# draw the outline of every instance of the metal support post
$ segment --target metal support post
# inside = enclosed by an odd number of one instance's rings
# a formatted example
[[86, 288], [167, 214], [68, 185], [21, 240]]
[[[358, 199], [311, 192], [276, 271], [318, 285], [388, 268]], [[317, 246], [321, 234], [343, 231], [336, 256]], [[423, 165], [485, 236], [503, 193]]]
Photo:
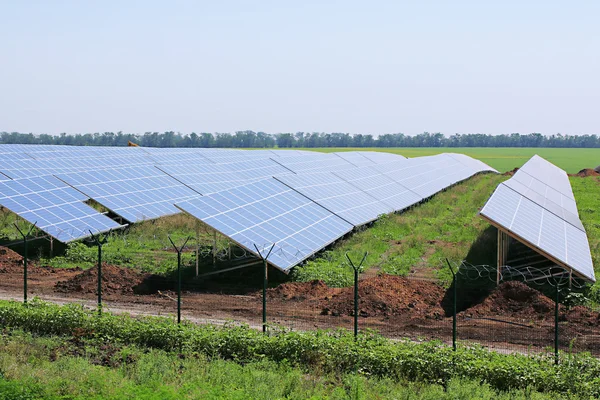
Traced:
[[91, 236], [94, 241], [98, 247], [98, 262], [97, 266], [98, 270], [97, 283], [97, 296], [98, 314], [101, 315], [102, 313], [102, 246], [108, 241], [108, 237], [110, 234], [110, 230], [104, 237], [100, 238], [99, 236], [95, 235], [90, 231]]
[[452, 316], [453, 314], [452, 335], [452, 339], [453, 349], [455, 352], [457, 348], [456, 344], [457, 338], [457, 278], [455, 273], [447, 258], [446, 260], [453, 277], [452, 283], [453, 289], [453, 309]]
[[199, 267], [200, 247], [200, 238], [199, 240], [200, 232], [200, 224], [198, 220], [196, 222], [196, 253], [195, 262], [196, 276], [200, 275], [199, 274]]
[[24, 244], [23, 258], [24, 272], [24, 276], [23, 274], [24, 280], [23, 284], [24, 296], [24, 303], [27, 303], [28, 279], [28, 238], [37, 223], [37, 220], [30, 228], [26, 234], [22, 232], [16, 223], [14, 225], [23, 238]]
[[369, 252], [365, 252], [363, 258], [358, 266], [355, 265], [347, 253], [345, 255], [350, 264], [354, 271], [354, 336], [356, 341], [358, 334], [358, 320], [359, 298], [359, 292], [358, 294], [359, 288], [358, 283], [359, 273], [364, 262]]
[[262, 329], [265, 334], [267, 330], [267, 309], [266, 294], [268, 283], [268, 265], [267, 260], [271, 253], [275, 245], [274, 243], [264, 258], [261, 253], [256, 244], [254, 246], [259, 256], [263, 261], [263, 277], [262, 300]]
[[559, 361], [559, 305], [559, 286], [558, 282], [556, 282], [555, 291], [555, 350], [555, 364], [558, 365]]
[[168, 238], [177, 253], [177, 323], [179, 324], [181, 321], [181, 253], [185, 247], [190, 238], [191, 237], [187, 237], [185, 241], [181, 247], [177, 247], [169, 235]]

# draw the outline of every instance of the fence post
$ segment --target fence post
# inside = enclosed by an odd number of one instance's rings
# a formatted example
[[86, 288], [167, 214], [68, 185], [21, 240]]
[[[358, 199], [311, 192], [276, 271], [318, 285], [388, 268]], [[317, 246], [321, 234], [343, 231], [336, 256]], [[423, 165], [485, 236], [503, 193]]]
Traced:
[[24, 266], [24, 280], [23, 284], [24, 294], [24, 303], [27, 303], [28, 279], [28, 237], [31, 233], [37, 223], [37, 220], [30, 228], [26, 234], [22, 232], [16, 223], [14, 225], [23, 238], [24, 242], [23, 264]]
[[356, 341], [358, 334], [358, 315], [359, 301], [359, 297], [358, 288], [359, 290], [358, 281], [359, 273], [363, 263], [368, 255], [366, 251], [359, 265], [355, 266], [353, 262], [347, 252], [345, 255], [348, 260], [354, 271], [354, 336]]
[[182, 246], [178, 248], [174, 243], [169, 234], [168, 238], [177, 253], [177, 323], [179, 324], [181, 321], [181, 253], [188, 241], [189, 241], [190, 237], [188, 236]]
[[275, 245], [275, 244], [272, 245], [269, 251], [264, 258], [255, 243], [254, 245], [255, 249], [256, 249], [257, 253], [263, 262], [263, 277], [262, 300], [262, 330], [265, 334], [267, 330], [267, 307], [266, 294], [268, 283], [268, 265], [267, 260], [271, 253]]
[[98, 314], [101, 315], [102, 313], [102, 285], [101, 287], [102, 281], [102, 246], [106, 243], [108, 239], [108, 235], [111, 235], [109, 230], [108, 234], [101, 238], [95, 235], [90, 231], [91, 236], [94, 241], [98, 247], [98, 263], [97, 292]]
[[455, 273], [448, 259], [446, 259], [449, 268], [453, 276], [452, 284], [453, 286], [453, 314], [452, 335], [452, 339], [453, 349], [455, 352], [457, 348], [456, 344], [457, 336], [457, 278]]
[[555, 282], [555, 338], [555, 365], [558, 365], [559, 361], [559, 305], [559, 287], [558, 282]]

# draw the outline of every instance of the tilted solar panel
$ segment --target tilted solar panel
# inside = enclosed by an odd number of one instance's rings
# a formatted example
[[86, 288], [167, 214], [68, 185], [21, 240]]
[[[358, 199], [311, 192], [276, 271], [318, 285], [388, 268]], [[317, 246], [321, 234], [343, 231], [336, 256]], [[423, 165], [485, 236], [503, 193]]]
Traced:
[[272, 245], [276, 245], [268, 259], [270, 264], [285, 272], [353, 229], [352, 225], [275, 179], [268, 178], [259, 182], [187, 201], [177, 203], [176, 207], [202, 221], [256, 255], [255, 244], [264, 257]]
[[274, 158], [273, 160], [277, 162], [286, 168], [296, 173], [322, 172], [333, 171], [356, 168], [356, 166], [342, 158], [331, 154], [315, 153], [316, 154], [298, 156]]
[[29, 178], [0, 182], [0, 205], [15, 213], [32, 224], [35, 223], [38, 228], [62, 242], [68, 242], [90, 236], [90, 231], [94, 233], [104, 232], [122, 226], [84, 203], [88, 198], [58, 179], [52, 176]]
[[122, 217], [131, 222], [138, 222], [178, 213], [178, 209], [173, 206], [174, 202], [196, 197], [201, 195], [153, 166], [134, 167], [102, 170], [91, 172], [81, 172], [57, 175], [62, 180]]
[[536, 155], [510, 179], [499, 185], [481, 211], [480, 214], [500, 229], [504, 230], [540, 253], [557, 263], [592, 281], [595, 279], [589, 244], [585, 230], [577, 214], [570, 211], [577, 209], [574, 200], [567, 194], [572, 192], [566, 173]]
[[271, 159], [254, 159], [240, 163], [222, 164], [200, 165], [191, 164], [185, 165], [162, 165], [157, 167], [164, 172], [204, 195], [210, 194], [240, 186], [277, 175], [291, 174], [293, 173]]
[[379, 171], [371, 167], [364, 167], [334, 172], [332, 173], [363, 191], [386, 205], [395, 211], [399, 211], [411, 206], [421, 201], [423, 198], [414, 192], [395, 181]]
[[395, 210], [373, 197], [367, 193], [329, 172], [324, 173], [304, 174], [290, 174], [276, 177], [276, 179], [304, 195], [345, 220], [356, 226], [362, 225], [376, 219], [382, 214], [386, 214]]

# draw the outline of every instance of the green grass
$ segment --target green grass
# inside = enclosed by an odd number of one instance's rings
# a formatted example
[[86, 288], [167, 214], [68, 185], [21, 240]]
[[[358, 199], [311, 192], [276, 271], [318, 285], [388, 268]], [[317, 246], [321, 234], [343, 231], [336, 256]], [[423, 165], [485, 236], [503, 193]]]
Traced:
[[0, 336], [0, 398], [17, 398], [124, 399], [128, 398], [151, 399], [179, 399], [183, 398], [212, 399], [348, 399], [394, 398], [415, 399], [535, 399], [566, 398], [556, 394], [544, 394], [522, 389], [498, 392], [485, 383], [467, 379], [451, 379], [445, 386], [418, 382], [396, 381], [384, 378], [374, 378], [359, 374], [323, 374], [292, 367], [287, 362], [277, 363], [266, 360], [241, 364], [220, 359], [209, 359], [206, 355], [197, 353], [188, 354], [107, 343], [70, 337], [36, 337], [21, 331], [8, 331]]
[[[474, 242], [490, 225], [481, 218], [477, 217], [477, 212], [485, 203], [497, 185], [508, 177], [492, 174], [486, 174], [477, 176], [436, 195], [432, 199], [405, 212], [382, 217], [371, 226], [338, 243], [322, 256], [294, 269], [293, 276], [295, 280], [304, 281], [319, 279], [333, 286], [350, 286], [353, 280], [352, 270], [348, 265], [345, 256], [347, 252], [355, 262], [361, 259], [365, 251], [370, 252], [364, 264], [364, 270], [375, 267], [387, 274], [406, 275], [415, 268], [428, 269], [443, 280], [448, 280], [451, 276], [445, 265], [445, 258], [455, 262], [467, 258]], [[484, 263], [493, 261], [495, 254], [471, 254], [473, 263]]]
[[[169, 236], [179, 248], [188, 237], [187, 247], [196, 250], [196, 220], [186, 214], [180, 214], [132, 225], [126, 233], [117, 232], [110, 235], [107, 242], [103, 247], [103, 261], [113, 264], [153, 273], [167, 273], [176, 267], [176, 254], [169, 240]], [[86, 269], [97, 264], [97, 247], [93, 244], [81, 242], [75, 242], [68, 245], [64, 255], [52, 257], [42, 257], [39, 263], [59, 268], [65, 268], [80, 267]], [[212, 249], [213, 235], [205, 229], [200, 229], [200, 257], [210, 257]], [[182, 253], [182, 264], [187, 265], [193, 263], [195, 259], [195, 253], [191, 251]], [[224, 238], [219, 236], [217, 240], [218, 249], [225, 249], [228, 245]]]
[[[348, 331], [287, 332], [271, 328], [268, 336], [246, 326], [198, 326], [191, 323], [176, 324], [173, 319], [154, 317], [135, 318], [106, 312], [101, 315], [77, 305], [59, 306], [35, 300], [27, 304], [0, 301], [0, 394], [8, 392], [16, 398], [242, 398], [472, 398], [561, 398], [596, 397], [600, 395], [600, 362], [588, 354], [560, 353], [560, 364], [555, 366], [553, 354], [528, 355], [496, 353], [475, 345], [460, 346], [455, 350], [439, 342], [391, 341], [369, 331], [361, 332], [356, 340]], [[28, 392], [19, 397], [19, 390]]]
[[462, 153], [482, 161], [501, 172], [511, 170], [522, 165], [535, 154], [541, 156], [569, 173], [576, 173], [585, 168], [594, 168], [600, 164], [600, 149], [553, 148], [477, 148], [472, 148], [326, 148], [304, 149], [309, 150], [325, 152], [350, 151], [377, 151], [394, 153], [409, 157], [415, 157], [431, 155], [447, 152]]

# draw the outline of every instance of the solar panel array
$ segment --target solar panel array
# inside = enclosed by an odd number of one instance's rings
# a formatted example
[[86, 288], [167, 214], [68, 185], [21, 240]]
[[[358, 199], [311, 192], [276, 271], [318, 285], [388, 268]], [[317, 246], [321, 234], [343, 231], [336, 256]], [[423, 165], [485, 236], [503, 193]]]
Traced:
[[[37, 222], [38, 227], [54, 238], [66, 242], [88, 235], [90, 230], [95, 233], [120, 227], [116, 222], [84, 203], [91, 199], [111, 211], [125, 223], [152, 219], [180, 212], [172, 203], [237, 187], [252, 182], [256, 182], [275, 175], [294, 174], [310, 167], [301, 158], [320, 161], [321, 168], [333, 169], [353, 166], [336, 155], [296, 150], [256, 150], [181, 148], [104, 147], [25, 145], [0, 144], [0, 183], [5, 182], [0, 193], [0, 205], [15, 212], [32, 223]], [[54, 183], [56, 196], [34, 183], [40, 180]], [[396, 155], [373, 156], [377, 159], [403, 159]], [[25, 187], [38, 188], [32, 192], [26, 191]]]
[[532, 248], [563, 266], [573, 270], [578, 275], [595, 282], [595, 277], [587, 235], [579, 217], [575, 201], [567, 174], [556, 166], [536, 155], [520, 168], [513, 177], [498, 186], [480, 213], [493, 224], [511, 234]]
[[253, 183], [176, 204], [177, 207], [195, 217], [252, 252], [256, 253], [254, 245], [258, 246], [262, 255], [274, 244], [274, 251], [268, 260], [272, 265], [285, 272], [341, 237], [354, 228], [372, 221], [382, 214], [402, 210], [422, 201], [426, 198], [477, 173], [495, 170], [483, 164], [472, 163], [448, 154], [412, 159], [396, 159], [392, 162], [358, 167], [350, 164], [350, 160], [356, 160], [357, 155], [348, 155], [344, 158], [334, 155], [321, 155], [287, 158], [276, 162], [297, 174], [287, 173]]

